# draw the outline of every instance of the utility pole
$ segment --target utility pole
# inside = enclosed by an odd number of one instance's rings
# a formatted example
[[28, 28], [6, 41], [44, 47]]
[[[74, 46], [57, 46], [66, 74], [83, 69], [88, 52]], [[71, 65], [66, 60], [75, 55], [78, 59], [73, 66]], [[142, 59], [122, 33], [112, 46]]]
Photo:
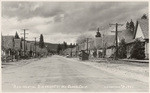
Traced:
[[26, 34], [27, 34], [29, 33], [25, 33], [27, 32], [25, 31], [29, 29], [21, 29], [24, 31], [23, 35], [24, 33], [24, 57], [25, 55], [26, 50], [25, 46], [25, 42]]
[[72, 46], [71, 48], [71, 58], [72, 56]]
[[103, 48], [102, 53], [102, 58], [104, 58], [104, 53], [105, 55], [104, 50], [105, 49], [104, 42], [104, 34], [102, 34], [102, 48], [103, 46], [102, 50]]
[[88, 44], [89, 38], [87, 38], [87, 54], [88, 52]]
[[109, 24], [111, 27], [111, 25], [115, 25], [116, 27], [115, 35], [116, 47], [115, 60], [118, 60], [118, 26], [123, 26], [123, 24], [119, 24], [118, 23], [114, 24]]
[[76, 43], [76, 58], [77, 56], [77, 47], [78, 45]]
[[35, 58], [36, 56], [36, 38], [38, 37], [35, 37]]

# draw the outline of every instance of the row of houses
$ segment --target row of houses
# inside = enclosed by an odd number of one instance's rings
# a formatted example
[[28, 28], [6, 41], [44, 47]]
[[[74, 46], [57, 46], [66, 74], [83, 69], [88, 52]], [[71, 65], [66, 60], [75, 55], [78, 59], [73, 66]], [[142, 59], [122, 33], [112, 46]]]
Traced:
[[[145, 57], [146, 55], [145, 59], [149, 59], [149, 31], [148, 24], [149, 26], [148, 21], [148, 19], [137, 19], [136, 24], [135, 26], [131, 27], [130, 28], [130, 24], [134, 24], [132, 21], [132, 19], [130, 23], [127, 22], [126, 25], [126, 29], [122, 30], [119, 34], [118, 32], [118, 42], [119, 44], [121, 40], [124, 39], [126, 43], [127, 54], [127, 58], [130, 58], [131, 56], [131, 52], [133, 47], [136, 40], [137, 39], [144, 43], [145, 49]], [[106, 54], [109, 58], [110, 55], [114, 54], [115, 50], [115, 40], [113, 41], [114, 43], [108, 47], [110, 48], [106, 50]]]
[[47, 51], [44, 47], [44, 49], [41, 49], [37, 43], [35, 46], [35, 42], [31, 41], [24, 41], [24, 40], [19, 38], [15, 38], [15, 36], [2, 36], [2, 43], [1, 48], [2, 46], [1, 53], [2, 59], [5, 59], [5, 61], [8, 57], [8, 59], [12, 59], [13, 60], [14, 58], [17, 59], [21, 57], [26, 57], [24, 56], [28, 57], [28, 58], [37, 56], [39, 54], [43, 53], [47, 53]]
[[[115, 54], [116, 48], [115, 49], [116, 44], [115, 33], [110, 35], [100, 35], [102, 34], [98, 30], [95, 36], [95, 38], [89, 39], [89, 40], [85, 42], [80, 44], [72, 49], [69, 49], [65, 50], [65, 53], [68, 54], [78, 54], [79, 52], [79, 51], [83, 50], [90, 54], [90, 57], [95, 57], [93, 56], [100, 57], [110, 57]], [[122, 39], [124, 39], [126, 43], [127, 58], [130, 58], [132, 49], [136, 39], [138, 39], [142, 42], [144, 43], [145, 47], [145, 58], [148, 59], [149, 57], [149, 37], [148, 18], [141, 18], [136, 20], [135, 24], [134, 26], [134, 22], [131, 20], [130, 22], [126, 22], [126, 27], [118, 32], [118, 43], [120, 43]], [[102, 52], [106, 51], [105, 52], [105, 53]], [[96, 55], [93, 55], [94, 54]]]

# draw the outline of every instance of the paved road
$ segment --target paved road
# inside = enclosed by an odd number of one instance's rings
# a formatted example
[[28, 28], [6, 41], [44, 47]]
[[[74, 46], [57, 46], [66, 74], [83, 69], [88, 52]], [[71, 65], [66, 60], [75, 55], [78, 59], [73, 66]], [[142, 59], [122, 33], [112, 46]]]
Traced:
[[85, 92], [106, 92], [108, 91], [113, 92], [117, 91], [121, 92], [134, 91], [134, 92], [141, 91], [148, 91], [148, 83], [129, 78], [125, 78], [119, 77], [113, 74], [114, 73], [109, 73], [99, 69], [93, 67], [89, 65], [86, 65], [81, 62], [75, 61], [71, 61], [71, 60], [64, 57], [58, 56], [53, 56], [51, 57], [45, 58], [38, 60], [33, 60], [24, 62], [16, 63], [18, 65], [7, 66], [3, 68], [2, 69], [2, 90], [5, 91], [11, 91], [15, 92], [17, 91], [21, 91], [26, 92], [24, 91], [29, 91], [34, 92], [32, 91], [48, 92], [46, 91], [58, 92], [62, 91], [63, 92], [67, 91], [72, 92], [78, 92], [76, 91]]

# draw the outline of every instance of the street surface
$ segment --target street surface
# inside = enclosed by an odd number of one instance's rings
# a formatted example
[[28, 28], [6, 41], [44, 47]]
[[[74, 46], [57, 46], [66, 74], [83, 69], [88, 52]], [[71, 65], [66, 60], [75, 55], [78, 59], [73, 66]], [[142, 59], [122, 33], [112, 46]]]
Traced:
[[[2, 72], [2, 91], [7, 92], [11, 91], [12, 92], [34, 92], [32, 91], [39, 92], [67, 92], [65, 91], [72, 92], [117, 92], [115, 91], [122, 92], [126, 92], [130, 91], [135, 92], [140, 92], [140, 91], [144, 92], [148, 92], [148, 87], [149, 89], [148, 82], [148, 72], [144, 71], [148, 71], [148, 66], [146, 67], [144, 66], [140, 67], [136, 65], [131, 66], [136, 67], [147, 70], [143, 71], [147, 74], [141, 74], [138, 70], [138, 72], [131, 70], [130, 72], [130, 68], [126, 71], [134, 74], [137, 76], [123, 76], [120, 72], [118, 75], [118, 72], [114, 73], [111, 72], [106, 70], [106, 67], [110, 69], [111, 71], [112, 67], [112, 66], [110, 67], [106, 64], [108, 63], [102, 63], [108, 66], [101, 65], [99, 62], [99, 68], [92, 65], [90, 65], [95, 63], [89, 62], [76, 60], [72, 58], [66, 58], [61, 56], [55, 55], [50, 57], [38, 59], [34, 59], [26, 60], [18, 62], [14, 62], [8, 65], [8, 64], [3, 65]], [[116, 67], [120, 66], [118, 64], [114, 64], [112, 65]], [[140, 77], [144, 77], [142, 78], [138, 78], [138, 74]], [[121, 70], [118, 70], [123, 72], [121, 73], [125, 73]], [[145, 79], [147, 80], [142, 80]]]

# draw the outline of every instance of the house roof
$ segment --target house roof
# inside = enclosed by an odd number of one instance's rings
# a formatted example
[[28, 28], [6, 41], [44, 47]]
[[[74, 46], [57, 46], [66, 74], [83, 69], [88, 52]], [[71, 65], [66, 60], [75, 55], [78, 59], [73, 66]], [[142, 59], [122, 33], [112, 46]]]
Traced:
[[94, 44], [94, 40], [91, 40], [89, 43], [89, 49], [94, 49], [95, 48]]
[[[118, 38], [119, 42], [121, 39], [125, 39], [125, 43], [126, 41], [127, 43], [131, 41], [132, 39], [133, 41], [133, 32], [132, 32], [128, 29], [124, 29], [126, 30], [121, 30], [120, 34], [119, 32], [118, 34]], [[104, 38], [104, 45], [105, 43], [107, 47], [114, 46], [115, 44], [115, 35], [105, 35]]]
[[76, 49], [78, 48], [74, 47], [72, 48], [72, 52], [76, 52]]
[[71, 48], [68, 48], [63, 51], [63, 52], [67, 52], [71, 50]]
[[128, 29], [125, 29], [124, 31], [123, 29], [121, 33], [118, 33], [119, 40], [124, 39], [125, 39], [125, 43], [126, 41], [127, 43], [131, 41], [132, 40], [133, 40], [134, 33]]
[[149, 30], [148, 23], [148, 19], [138, 19], [137, 22], [134, 36], [134, 39], [136, 34], [137, 28], [139, 26], [140, 26], [144, 36], [144, 39], [149, 39]]
[[97, 37], [94, 39], [94, 43], [96, 44], [94, 44], [97, 49], [99, 49], [103, 48], [102, 39], [102, 37]]
[[134, 39], [127, 43], [127, 44], [131, 44], [135, 42], [136, 40], [137, 39], [141, 41], [141, 42], [145, 42], [145, 40], [141, 37], [139, 38]]
[[14, 49], [16, 50], [20, 50], [21, 48], [21, 39], [14, 39]]
[[14, 38], [14, 36], [2, 36], [2, 40], [13, 40]]
[[[107, 47], [113, 46], [115, 41], [115, 35], [106, 35], [102, 38], [95, 38], [95, 39], [90, 41], [89, 45], [89, 49], [93, 49], [96, 48], [98, 49], [102, 49], [104, 44], [106, 44]], [[104, 39], [104, 40], [103, 41], [103, 39]]]
[[30, 51], [31, 49], [31, 42], [27, 42], [27, 51]]
[[81, 50], [85, 50], [85, 46], [86, 42], [79, 44], [79, 52]]
[[2, 36], [2, 47], [6, 49], [10, 49], [8, 48], [12, 49], [13, 48], [13, 44], [14, 36]]
[[65, 53], [70, 54], [71, 52], [74, 53], [76, 52], [76, 47], [72, 48], [68, 48], [63, 51], [63, 53]]
[[105, 43], [107, 47], [113, 46], [115, 41], [115, 35], [105, 35], [104, 38], [104, 45]]

